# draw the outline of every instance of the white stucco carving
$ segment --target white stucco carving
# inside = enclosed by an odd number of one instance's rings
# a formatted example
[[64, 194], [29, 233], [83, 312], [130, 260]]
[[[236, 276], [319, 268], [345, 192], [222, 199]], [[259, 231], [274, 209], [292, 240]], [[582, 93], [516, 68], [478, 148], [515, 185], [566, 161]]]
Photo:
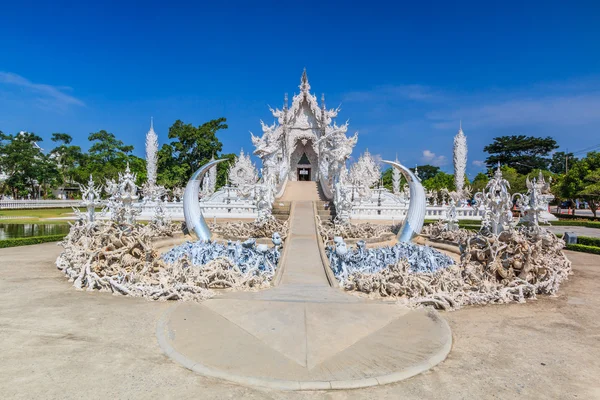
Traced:
[[249, 155], [245, 154], [243, 149], [241, 149], [239, 157], [236, 157], [234, 163], [230, 168], [228, 175], [228, 182], [235, 187], [241, 187], [247, 185], [251, 185], [256, 183], [258, 179], [258, 174], [255, 166], [252, 162]]

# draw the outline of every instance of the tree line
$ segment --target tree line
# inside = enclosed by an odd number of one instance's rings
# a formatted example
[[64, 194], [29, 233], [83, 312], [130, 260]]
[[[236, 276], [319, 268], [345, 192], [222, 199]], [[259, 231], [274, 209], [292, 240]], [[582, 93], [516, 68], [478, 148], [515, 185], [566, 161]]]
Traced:
[[[126, 144], [112, 133], [104, 130], [88, 134], [90, 148], [84, 152], [81, 147], [72, 144], [73, 137], [66, 133], [53, 133], [51, 137], [54, 146], [49, 152], [44, 152], [39, 144], [43, 142], [42, 138], [34, 133], [24, 132], [13, 134], [6, 134], [0, 131], [0, 175], [5, 178], [0, 184], [0, 194], [9, 195], [15, 198], [53, 198], [52, 189], [63, 191], [68, 188], [77, 188], [79, 183], [86, 183], [91, 174], [96, 184], [104, 184], [107, 179], [118, 179], [118, 173], [124, 171], [128, 162], [132, 172], [137, 174], [137, 184], [141, 186], [146, 180], [146, 160], [132, 154], [134, 146]], [[235, 154], [222, 154], [222, 144], [217, 137], [217, 132], [227, 129], [226, 118], [219, 118], [197, 126], [178, 120], [169, 128], [168, 137], [170, 141], [162, 145], [158, 153], [158, 183], [170, 189], [185, 186], [192, 172], [212, 158], [228, 158], [228, 162], [218, 164], [217, 186], [224, 186], [229, 165]]]

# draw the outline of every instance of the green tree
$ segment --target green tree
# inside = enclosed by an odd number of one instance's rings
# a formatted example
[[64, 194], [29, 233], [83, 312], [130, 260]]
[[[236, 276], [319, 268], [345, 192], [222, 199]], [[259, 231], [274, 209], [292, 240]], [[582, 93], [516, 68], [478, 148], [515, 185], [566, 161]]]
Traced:
[[573, 165], [560, 181], [560, 193], [563, 198], [574, 201], [579, 198], [587, 201], [595, 217], [599, 201], [598, 190], [600, 182], [598, 179], [600, 174], [600, 152], [590, 152], [583, 158]]
[[[419, 165], [421, 166], [417, 166], [418, 174], [421, 181], [424, 181], [434, 177], [434, 176], [440, 172], [440, 167], [429, 165]], [[415, 169], [416, 168], [410, 168], [414, 173]]]
[[84, 156], [79, 146], [70, 145], [72, 138], [70, 135], [63, 133], [53, 133], [51, 140], [60, 144], [52, 150], [51, 149], [50, 155], [56, 162], [56, 167], [59, 173], [59, 183], [63, 188], [68, 185], [74, 185], [77, 181], [81, 182], [84, 177], [78, 176], [80, 166], [83, 160]]
[[487, 168], [494, 168], [499, 163], [514, 168], [518, 173], [523, 174], [529, 173], [535, 169], [547, 169], [551, 161], [548, 155], [554, 150], [558, 148], [555, 140], [551, 137], [541, 138], [532, 136], [518, 135], [509, 136], [495, 137], [493, 143], [484, 147], [484, 151], [490, 154], [486, 160]]
[[430, 190], [434, 190], [438, 191], [445, 188], [451, 191], [455, 191], [454, 175], [450, 174], [440, 171], [432, 177], [426, 180], [423, 180], [422, 183], [425, 189]]
[[43, 185], [49, 185], [52, 181], [54, 172], [52, 166], [52, 162], [43, 153], [37, 143], [42, 141], [42, 138], [32, 133], [23, 132], [15, 135], [0, 134], [0, 169], [9, 176], [6, 181], [6, 185], [11, 193], [16, 198], [30, 194], [33, 198], [37, 197], [39, 192], [36, 188], [38, 184]]
[[[169, 188], [185, 186], [191, 174], [201, 166], [208, 162], [212, 157], [219, 158], [224, 157], [218, 153], [222, 150], [222, 144], [215, 134], [220, 130], [227, 129], [226, 118], [219, 118], [205, 123], [197, 127], [178, 120], [170, 127], [168, 137], [175, 140], [162, 146], [158, 155], [158, 179], [159, 183]], [[217, 186], [222, 186], [225, 182], [225, 177], [230, 161], [218, 165], [217, 169], [218, 173]], [[233, 159], [232, 155], [227, 155], [227, 159]]]
[[489, 177], [485, 173], [479, 172], [475, 177], [471, 185], [472, 189], [472, 194], [483, 191], [489, 181]]
[[548, 169], [552, 172], [556, 174], [562, 174], [566, 173], [568, 166], [573, 166], [577, 162], [577, 158], [571, 153], [567, 153], [560, 151], [562, 152], [555, 152], [552, 156]]
[[133, 151], [134, 147], [130, 145], [126, 145], [113, 134], [103, 130], [89, 134], [88, 139], [93, 143], [83, 160], [84, 167], [82, 168], [85, 177], [92, 173], [95, 182], [104, 183], [106, 179], [118, 179], [118, 173], [124, 171], [129, 161], [132, 172], [139, 174], [137, 184], [141, 184], [145, 178], [145, 161], [140, 158], [129, 154]]

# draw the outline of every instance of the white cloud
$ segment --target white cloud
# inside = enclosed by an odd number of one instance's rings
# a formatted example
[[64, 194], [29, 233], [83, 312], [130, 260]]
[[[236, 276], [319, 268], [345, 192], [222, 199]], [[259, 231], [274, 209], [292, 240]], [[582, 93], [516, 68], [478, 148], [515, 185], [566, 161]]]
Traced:
[[441, 155], [437, 155], [433, 152], [429, 150], [424, 150], [422, 154], [421, 160], [423, 163], [428, 164], [439, 167], [447, 164], [447, 160], [445, 156]]
[[482, 167], [485, 166], [485, 162], [480, 160], [474, 160], [473, 159], [472, 164], [478, 167]]
[[70, 106], [85, 106], [84, 102], [77, 98], [65, 92], [72, 88], [31, 82], [31, 81], [17, 74], [0, 71], [0, 92], [3, 87], [6, 90], [10, 89], [10, 86], [20, 88], [19, 96], [31, 96], [36, 103], [43, 108], [57, 108], [63, 110]]

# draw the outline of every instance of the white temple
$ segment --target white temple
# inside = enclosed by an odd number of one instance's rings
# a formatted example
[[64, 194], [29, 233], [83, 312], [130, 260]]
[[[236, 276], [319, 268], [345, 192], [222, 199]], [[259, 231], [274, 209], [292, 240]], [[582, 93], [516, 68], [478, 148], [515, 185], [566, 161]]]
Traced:
[[289, 108], [287, 93], [284, 97], [283, 109], [270, 110], [277, 121], [272, 125], [266, 125], [261, 121], [263, 135], [259, 137], [252, 135], [252, 141], [255, 147], [254, 154], [261, 159], [263, 166], [262, 177], [273, 177], [277, 186], [284, 185], [286, 180], [295, 181], [301, 180], [310, 181], [320, 181], [331, 188], [333, 176], [339, 174], [357, 141], [357, 134], [350, 138], [346, 137], [348, 126], [347, 122], [339, 127], [334, 121], [340, 109], [326, 109], [324, 95], [322, 95], [320, 107], [315, 95], [311, 94], [306, 69], [301, 76], [300, 93], [293, 97], [291, 106]]
[[[398, 171], [394, 170], [393, 179], [393, 192], [380, 185], [381, 169], [367, 150], [352, 166], [346, 166], [347, 162], [358, 140], [358, 134], [347, 136], [348, 122], [338, 126], [335, 121], [340, 109], [327, 109], [322, 95], [320, 104], [310, 90], [307, 74], [304, 69], [299, 87], [301, 92], [293, 96], [290, 107], [286, 93], [282, 109], [269, 109], [277, 120], [270, 126], [261, 121], [263, 136], [251, 135], [255, 153], [263, 163], [259, 173], [249, 157], [242, 151], [229, 170], [227, 185], [216, 190], [216, 167], [206, 174], [202, 186], [200, 207], [207, 218], [250, 218], [259, 219], [270, 218], [274, 202], [283, 195], [290, 181], [313, 181], [322, 188], [322, 193], [331, 203], [336, 212], [338, 221], [383, 219], [399, 222], [407, 216], [409, 200], [408, 187], [400, 188], [401, 179]], [[156, 186], [155, 177], [156, 173], [154, 160], [158, 144], [152, 125], [147, 137], [148, 189]], [[455, 170], [463, 183], [466, 164], [466, 140], [461, 128], [455, 140]], [[437, 205], [438, 194], [430, 193], [426, 214], [426, 219], [447, 219], [449, 206], [446, 200]], [[183, 207], [179, 195], [164, 205], [169, 215], [175, 219], [183, 219]], [[480, 219], [483, 212], [466, 206], [453, 208], [458, 219]], [[155, 202], [149, 202], [143, 207], [142, 216], [154, 215]], [[150, 191], [150, 198], [160, 198], [163, 192], [157, 197]]]

